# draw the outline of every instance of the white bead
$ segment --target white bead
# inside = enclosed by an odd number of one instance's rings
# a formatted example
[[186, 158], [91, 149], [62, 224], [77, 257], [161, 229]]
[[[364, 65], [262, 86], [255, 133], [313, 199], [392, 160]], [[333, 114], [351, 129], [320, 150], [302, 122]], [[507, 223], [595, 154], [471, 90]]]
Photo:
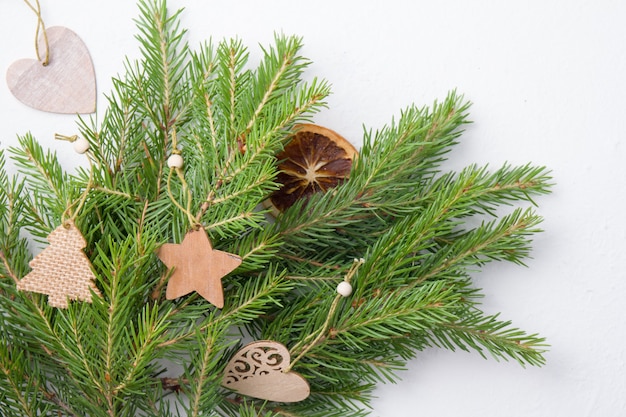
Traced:
[[82, 138], [77, 138], [73, 143], [73, 147], [76, 152], [80, 154], [84, 154], [89, 148], [90, 147], [89, 143], [86, 139]]
[[344, 297], [348, 297], [352, 292], [352, 288], [351, 284], [345, 281], [341, 281], [337, 286], [337, 293]]
[[168, 167], [173, 168], [182, 168], [183, 166], [183, 159], [181, 155], [177, 154], [172, 154], [168, 159], [167, 161]]

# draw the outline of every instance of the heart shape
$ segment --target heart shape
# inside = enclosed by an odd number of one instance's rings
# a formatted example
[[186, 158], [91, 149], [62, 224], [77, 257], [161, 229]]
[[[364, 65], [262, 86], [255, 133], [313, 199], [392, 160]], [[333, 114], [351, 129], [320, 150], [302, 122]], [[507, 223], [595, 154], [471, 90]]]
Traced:
[[[9, 89], [16, 98], [28, 106], [43, 111], [57, 113], [94, 113], [96, 105], [96, 83], [94, 69], [89, 52], [80, 38], [70, 29], [63, 27], [51, 27], [46, 29], [49, 49], [49, 62], [46, 67], [39, 60], [31, 59], [21, 59], [15, 62], [9, 67], [6, 77]], [[45, 51], [45, 45], [43, 38], [39, 38], [39, 51]]]
[[290, 356], [286, 347], [278, 342], [264, 340], [250, 343], [238, 351], [231, 359], [227, 365], [222, 385], [244, 395], [274, 402], [297, 402], [306, 399], [310, 393], [309, 383], [299, 374], [291, 371], [285, 372], [290, 362]]

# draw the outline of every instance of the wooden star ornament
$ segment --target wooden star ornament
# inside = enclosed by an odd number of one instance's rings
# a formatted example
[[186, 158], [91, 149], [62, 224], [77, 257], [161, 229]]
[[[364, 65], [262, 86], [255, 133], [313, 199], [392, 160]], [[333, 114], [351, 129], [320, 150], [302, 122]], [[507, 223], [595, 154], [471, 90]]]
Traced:
[[212, 245], [205, 230], [201, 229], [188, 231], [180, 244], [165, 243], [158, 251], [157, 255], [168, 268], [173, 270], [169, 279], [166, 291], [166, 298], [170, 300], [183, 296], [195, 291], [212, 304], [219, 308], [223, 308], [224, 302], [223, 289], [221, 279], [239, 266], [242, 260], [239, 256], [226, 252], [213, 249]]

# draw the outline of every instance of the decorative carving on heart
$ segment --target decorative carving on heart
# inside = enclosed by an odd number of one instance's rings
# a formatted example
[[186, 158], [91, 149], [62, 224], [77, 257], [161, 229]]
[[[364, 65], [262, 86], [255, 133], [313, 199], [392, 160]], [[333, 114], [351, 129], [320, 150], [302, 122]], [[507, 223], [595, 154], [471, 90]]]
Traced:
[[250, 343], [238, 351], [229, 362], [226, 368], [222, 385], [244, 395], [275, 402], [297, 402], [306, 399], [310, 393], [309, 383], [299, 374], [291, 371], [284, 372], [288, 369], [290, 362], [290, 354], [286, 347], [278, 342], [264, 340]]
[[[33, 59], [21, 59], [13, 63], [7, 71], [6, 77], [8, 86], [13, 95], [23, 103], [30, 107], [47, 112], [71, 114], [76, 113], [93, 113], [96, 108], [96, 84], [94, 68], [89, 52], [80, 38], [68, 28], [57, 26], [46, 29], [50, 57], [48, 65], [44, 66], [40, 61]], [[45, 42], [40, 37], [39, 42], [40, 51], [45, 49]]]

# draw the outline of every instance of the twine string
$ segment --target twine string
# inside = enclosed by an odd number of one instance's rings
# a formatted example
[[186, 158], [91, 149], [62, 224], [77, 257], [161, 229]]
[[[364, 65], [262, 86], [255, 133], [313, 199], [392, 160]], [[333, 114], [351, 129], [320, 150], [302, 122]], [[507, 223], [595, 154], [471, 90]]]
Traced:
[[[86, 185], [78, 200], [69, 203], [62, 214], [61, 219], [63, 224], [67, 229], [70, 222], [75, 222], [88, 197], [89, 193], [94, 187], [94, 163], [98, 162], [93, 157], [90, 152], [86, 153], [89, 163], [89, 177]], [[60, 140], [67, 141], [71, 143], [75, 142], [78, 138], [78, 135], [67, 136], [60, 134], [55, 134], [55, 139]]]
[[[44, 22], [42, 18], [40, 5], [39, 0], [35, 0], [34, 6], [29, 0], [24, 0], [27, 6], [36, 14], [37, 18], [37, 24], [35, 36], [35, 48], [36, 54], [38, 61], [41, 61], [43, 66], [47, 66], [49, 63], [50, 55], [48, 38], [47, 33]], [[45, 50], [45, 54], [43, 60], [39, 49], [39, 39], [41, 33], [44, 42]]]
[[[199, 220], [193, 215], [192, 211], [193, 197], [189, 185], [185, 179], [184, 170], [178, 167], [171, 167], [168, 174], [167, 181], [167, 191], [170, 198], [174, 205], [184, 213], [187, 217], [191, 227], [195, 230], [199, 230], [202, 226]], [[185, 206], [177, 200], [173, 193], [171, 186], [171, 179], [174, 172], [177, 176], [181, 184], [182, 192], [185, 194], [186, 200]], [[179, 155], [182, 153], [178, 148], [178, 141], [176, 127], [174, 126], [172, 130], [171, 138], [172, 142], [172, 155]]]
[[[341, 299], [345, 297], [339, 294], [334, 298], [324, 323], [316, 335], [313, 333], [311, 334], [301, 342], [293, 347], [290, 352], [291, 355], [299, 351], [299, 353], [283, 371], [286, 373], [290, 371], [296, 363], [300, 360], [325, 337], [338, 306]], [[345, 276], [343, 281], [350, 283], [352, 278], [359, 268], [366, 261], [362, 258], [358, 259], [354, 259], [353, 263]], [[310, 342], [307, 342], [314, 336], [316, 337]], [[302, 346], [303, 343], [307, 343], [306, 345]]]

